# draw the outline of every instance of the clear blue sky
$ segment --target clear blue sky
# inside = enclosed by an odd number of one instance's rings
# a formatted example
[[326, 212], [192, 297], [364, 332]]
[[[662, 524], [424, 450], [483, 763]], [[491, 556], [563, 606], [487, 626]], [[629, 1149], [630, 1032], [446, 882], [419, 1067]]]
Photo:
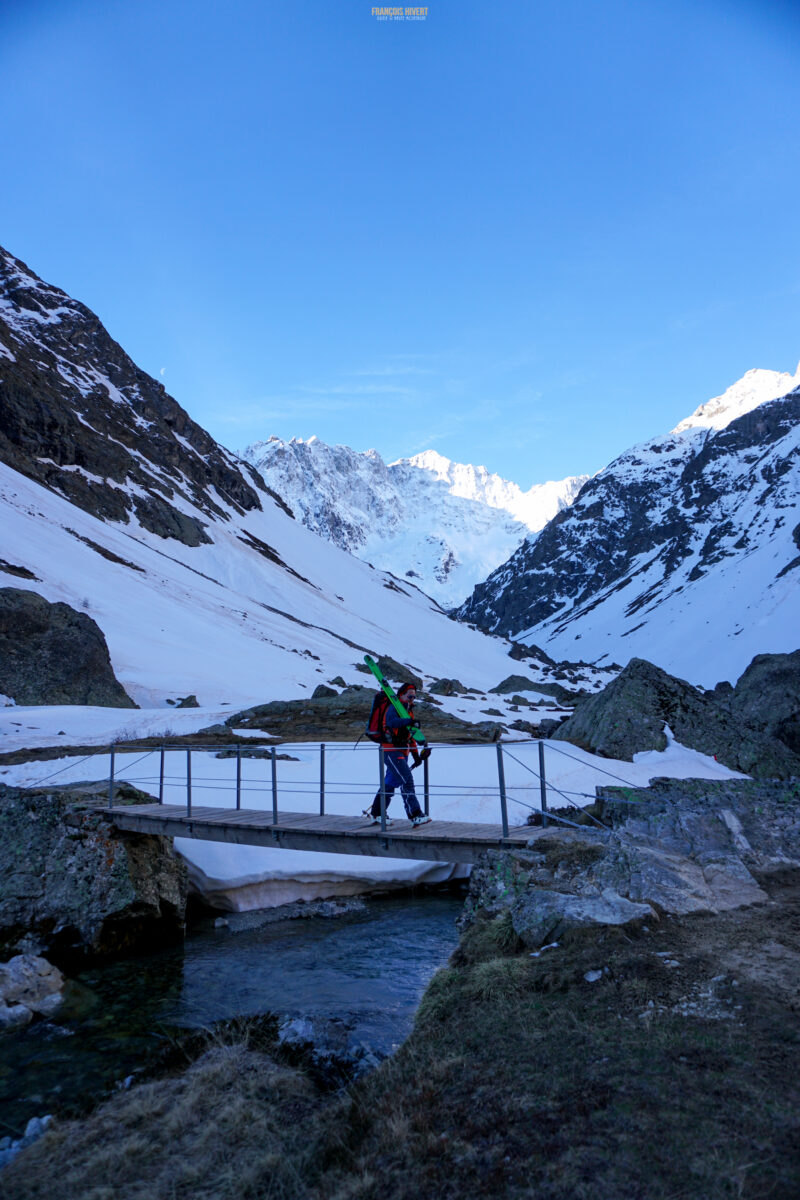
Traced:
[[0, 7], [0, 93], [2, 97], [0, 241], [41, 275], [87, 303], [134, 358], [222, 442], [234, 449], [275, 432], [375, 448], [389, 459], [430, 447], [461, 461], [480, 463], [524, 485], [602, 466], [631, 443], [659, 434], [754, 365], [792, 371], [800, 357], [800, 3], [793, 0], [431, 0], [425, 22], [378, 22], [361, 0], [5, 0]]

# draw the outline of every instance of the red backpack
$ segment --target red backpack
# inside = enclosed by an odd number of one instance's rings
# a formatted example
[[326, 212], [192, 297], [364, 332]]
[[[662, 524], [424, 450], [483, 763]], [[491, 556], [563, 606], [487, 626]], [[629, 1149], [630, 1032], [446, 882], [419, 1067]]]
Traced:
[[364, 731], [367, 738], [379, 744], [387, 739], [388, 735], [386, 729], [386, 713], [390, 702], [384, 691], [379, 691], [375, 695], [367, 723]]

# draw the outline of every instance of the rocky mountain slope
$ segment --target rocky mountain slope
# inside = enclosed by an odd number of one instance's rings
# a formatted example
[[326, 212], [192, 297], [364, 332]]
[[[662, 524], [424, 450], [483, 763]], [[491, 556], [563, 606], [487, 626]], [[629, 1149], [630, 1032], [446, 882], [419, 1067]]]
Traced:
[[37, 277], [22, 263], [0, 248], [0, 368], [2, 372], [3, 421], [0, 430], [0, 460], [103, 520], [127, 523], [132, 519], [146, 531], [193, 546], [209, 540], [204, 528], [208, 520], [262, 508], [255, 487], [264, 482], [211, 439], [164, 390], [163, 386], [138, 368], [86, 307]]
[[105, 636], [115, 677], [137, 705], [162, 706], [169, 697], [194, 693], [201, 704], [248, 704], [309, 695], [319, 683], [339, 674], [352, 684], [364, 679], [354, 670], [366, 651], [388, 655], [430, 677], [463, 676], [468, 663], [470, 684], [486, 689], [509, 674], [508, 645], [451, 621], [412, 582], [379, 572], [304, 528], [254, 469], [217, 444], [161, 387], [134, 364], [89, 309], [42, 280], [8, 252], [0, 251], [0, 585], [29, 591], [91, 617]]
[[633, 447], [585, 485], [572, 507], [560, 513], [475, 590], [456, 615], [480, 628], [541, 646], [557, 657], [584, 657], [596, 662], [641, 657], [705, 687], [737, 677], [757, 653], [794, 650], [798, 643], [800, 542], [797, 506], [800, 495], [800, 376], [760, 370], [748, 372], [743, 379], [680, 423], [670, 434]]
[[315, 438], [284, 441], [274, 437], [249, 446], [242, 454], [286, 501], [296, 518], [308, 528], [377, 567], [413, 580], [446, 609], [462, 602], [476, 583], [486, 578], [532, 532], [539, 530], [557, 513], [572, 503], [588, 475], [535, 485], [526, 491], [479, 466], [455, 463], [432, 450], [387, 465], [375, 449], [360, 453], [346, 446], [330, 446]]

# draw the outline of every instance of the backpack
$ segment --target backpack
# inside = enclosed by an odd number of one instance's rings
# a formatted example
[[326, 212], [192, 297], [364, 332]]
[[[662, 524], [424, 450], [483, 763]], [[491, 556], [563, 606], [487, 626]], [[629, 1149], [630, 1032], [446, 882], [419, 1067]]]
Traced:
[[379, 744], [385, 740], [387, 736], [385, 723], [386, 719], [386, 714], [390, 701], [382, 690], [375, 694], [367, 723], [364, 732], [367, 738]]

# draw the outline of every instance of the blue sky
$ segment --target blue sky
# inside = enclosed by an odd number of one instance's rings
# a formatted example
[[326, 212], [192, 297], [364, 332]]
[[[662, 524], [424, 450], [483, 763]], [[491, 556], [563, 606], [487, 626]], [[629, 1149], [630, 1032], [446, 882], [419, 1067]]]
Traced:
[[234, 449], [273, 433], [377, 448], [388, 460], [430, 447], [461, 461], [479, 462], [523, 485], [601, 467], [628, 445], [664, 431], [753, 366], [794, 371], [800, 351], [800, 4], [778, 0], [431, 0], [426, 21], [378, 22], [369, 5], [345, 0], [135, 0], [6, 0], [0, 8], [0, 93], [3, 101], [0, 242], [44, 277], [90, 305], [134, 359], [221, 441]]

